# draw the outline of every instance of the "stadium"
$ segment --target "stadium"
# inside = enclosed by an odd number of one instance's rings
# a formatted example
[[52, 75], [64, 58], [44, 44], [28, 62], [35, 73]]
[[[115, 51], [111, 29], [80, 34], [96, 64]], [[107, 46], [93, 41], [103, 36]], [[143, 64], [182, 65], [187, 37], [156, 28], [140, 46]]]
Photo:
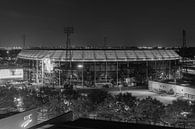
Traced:
[[176, 76], [176, 72], [178, 68], [180, 57], [174, 50], [162, 49], [138, 49], [134, 50], [126, 49], [56, 49], [48, 49], [50, 50], [42, 49], [27, 49], [21, 51], [18, 55], [17, 59], [17, 63], [21, 64], [24, 69], [24, 79], [34, 83], [52, 86], [62, 86], [67, 83], [70, 83], [74, 85], [86, 86], [90, 87], [107, 86], [117, 86], [121, 84], [128, 86], [142, 86], [148, 83], [148, 80], [172, 79]]

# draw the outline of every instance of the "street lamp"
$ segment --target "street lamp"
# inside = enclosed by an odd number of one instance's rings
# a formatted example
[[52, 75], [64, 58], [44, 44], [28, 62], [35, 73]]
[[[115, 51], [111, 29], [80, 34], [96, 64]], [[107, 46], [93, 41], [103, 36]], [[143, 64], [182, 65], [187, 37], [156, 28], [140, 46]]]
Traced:
[[189, 112], [181, 112], [181, 114], [183, 118], [183, 122], [184, 126], [183, 124], [184, 128], [186, 128], [186, 123], [187, 125], [186, 121], [187, 123], [188, 115], [191, 113]]
[[83, 83], [83, 66], [84, 68], [83, 64], [82, 62], [82, 64], [78, 64], [77, 67], [77, 68], [82, 69], [82, 86], [84, 86]]

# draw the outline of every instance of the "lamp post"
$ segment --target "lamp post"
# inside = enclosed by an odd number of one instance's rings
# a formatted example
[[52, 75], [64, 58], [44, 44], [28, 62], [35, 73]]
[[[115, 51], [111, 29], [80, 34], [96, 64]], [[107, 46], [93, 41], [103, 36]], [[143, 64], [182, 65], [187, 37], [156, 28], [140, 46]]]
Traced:
[[83, 74], [83, 62], [82, 64], [78, 64], [77, 67], [80, 69], [82, 69], [82, 86], [84, 86], [83, 81], [84, 83]]

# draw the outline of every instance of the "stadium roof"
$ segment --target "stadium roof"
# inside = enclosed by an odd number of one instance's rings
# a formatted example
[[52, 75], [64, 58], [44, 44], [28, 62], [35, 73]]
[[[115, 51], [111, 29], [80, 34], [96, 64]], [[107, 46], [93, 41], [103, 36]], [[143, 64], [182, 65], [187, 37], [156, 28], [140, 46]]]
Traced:
[[46, 58], [48, 58], [55, 61], [73, 61], [77, 62], [77, 61], [81, 62], [80, 61], [86, 62], [93, 61], [99, 62], [97, 61], [144, 61], [163, 60], [175, 60], [180, 59], [180, 56], [173, 50], [94, 50], [87, 49], [83, 50], [68, 50], [72, 53], [66, 57], [67, 54], [66, 53], [67, 50], [23, 50], [18, 54], [18, 58], [24, 59], [37, 60], [42, 60]]

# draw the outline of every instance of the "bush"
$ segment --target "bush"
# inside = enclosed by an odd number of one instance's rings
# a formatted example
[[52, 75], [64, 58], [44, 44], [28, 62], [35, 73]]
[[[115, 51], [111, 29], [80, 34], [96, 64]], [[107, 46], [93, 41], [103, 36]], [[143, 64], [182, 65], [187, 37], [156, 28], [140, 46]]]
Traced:
[[105, 97], [106, 99], [108, 95], [108, 92], [100, 89], [94, 89], [96, 90], [91, 90], [93, 91], [89, 93], [88, 96], [89, 101], [93, 104], [96, 105], [104, 101]]
[[134, 106], [135, 106], [135, 104], [137, 100], [135, 96], [131, 96], [133, 95], [130, 93], [125, 93], [123, 94], [121, 93], [115, 96], [117, 101], [122, 102], [127, 105], [131, 107]]
[[104, 88], [109, 88], [109, 85], [107, 84], [102, 86]]
[[173, 95], [174, 93], [173, 89], [170, 89], [168, 92], [169, 95]]

